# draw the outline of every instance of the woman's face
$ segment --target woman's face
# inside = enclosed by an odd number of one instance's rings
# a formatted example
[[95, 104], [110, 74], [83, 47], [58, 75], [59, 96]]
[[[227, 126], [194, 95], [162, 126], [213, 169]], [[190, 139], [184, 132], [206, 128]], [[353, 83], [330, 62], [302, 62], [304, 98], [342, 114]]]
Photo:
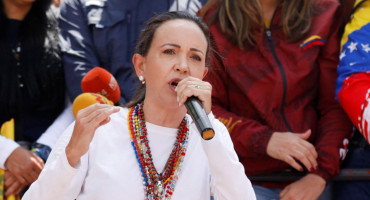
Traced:
[[143, 58], [141, 69], [137, 71], [138, 76], [142, 75], [146, 82], [146, 100], [153, 101], [160, 106], [178, 108], [177, 95], [175, 88], [178, 82], [186, 77], [191, 76], [201, 79], [207, 74], [207, 69], [205, 66], [207, 46], [208, 46], [207, 40], [201, 29], [193, 22], [187, 20], [178, 19], [165, 22], [158, 27], [155, 33], [149, 50], [147, 56]]

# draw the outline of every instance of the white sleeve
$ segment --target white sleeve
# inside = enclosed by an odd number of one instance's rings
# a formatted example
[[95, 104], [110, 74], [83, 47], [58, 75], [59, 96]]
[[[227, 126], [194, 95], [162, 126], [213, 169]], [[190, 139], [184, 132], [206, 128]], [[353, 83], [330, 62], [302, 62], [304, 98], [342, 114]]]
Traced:
[[46, 163], [44, 168], [40, 174], [39, 178], [34, 182], [23, 196], [22, 200], [36, 200], [34, 199], [43, 200], [67, 200], [76, 199], [80, 192], [86, 175], [87, 169], [88, 159], [88, 154], [86, 154], [81, 158], [79, 162], [75, 168], [70, 165], [66, 157], [65, 148], [69, 142], [73, 131], [74, 124], [73, 122], [61, 136], [58, 140], [49, 157]]
[[9, 139], [8, 139], [3, 136], [0, 135], [0, 168], [5, 169], [5, 163], [8, 158], [15, 149], [20, 146], [14, 141]]
[[210, 140], [202, 140], [202, 144], [205, 151], [207, 155], [210, 166], [211, 174], [211, 190], [215, 199], [216, 200], [225, 199], [240, 200], [238, 199], [249, 200], [255, 200], [256, 198], [255, 194], [250, 181], [245, 174], [243, 165], [239, 162], [238, 157], [234, 149], [233, 144], [228, 131], [224, 125], [213, 116], [212, 112], [208, 115], [215, 131], [215, 136]]
[[72, 109], [72, 105], [69, 100], [67, 100], [67, 104], [64, 110], [54, 121], [48, 128], [39, 138], [37, 142], [48, 146], [51, 148], [53, 148], [55, 144], [59, 137], [63, 132], [75, 119], [73, 115]]

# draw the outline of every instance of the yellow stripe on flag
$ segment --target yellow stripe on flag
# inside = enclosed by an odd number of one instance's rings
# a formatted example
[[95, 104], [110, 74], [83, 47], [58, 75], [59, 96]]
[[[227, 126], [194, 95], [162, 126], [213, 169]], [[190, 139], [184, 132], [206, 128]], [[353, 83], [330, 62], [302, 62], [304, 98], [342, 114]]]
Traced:
[[[342, 37], [341, 42], [341, 51], [343, 47], [348, 40], [349, 35], [353, 32], [360, 29], [364, 26], [369, 23], [370, 17], [370, 1], [365, 1], [365, 2], [361, 4], [361, 5], [355, 12], [355, 13], [352, 18], [347, 24], [345, 27], [345, 30]], [[364, 0], [357, 0], [355, 3], [354, 7], [358, 5], [358, 3], [362, 2]]]
[[[0, 131], [0, 135], [1, 135], [9, 139], [14, 140], [14, 119], [12, 119], [2, 124]], [[4, 188], [4, 181], [5, 171], [4, 169], [0, 169], [0, 200], [4, 200], [5, 199]], [[18, 200], [20, 199], [19, 196], [10, 195], [6, 200]]]

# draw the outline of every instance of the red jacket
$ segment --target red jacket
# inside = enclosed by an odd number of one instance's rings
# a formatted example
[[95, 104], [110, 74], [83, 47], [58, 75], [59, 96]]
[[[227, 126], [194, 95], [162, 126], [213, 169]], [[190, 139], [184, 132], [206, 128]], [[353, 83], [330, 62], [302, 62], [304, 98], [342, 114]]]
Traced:
[[[237, 45], [233, 44], [228, 36], [222, 32], [217, 21], [209, 27], [215, 40], [217, 48], [223, 58], [220, 63], [215, 59], [206, 78], [213, 86], [213, 112], [228, 128], [240, 159], [244, 166], [247, 175], [266, 174], [292, 168], [284, 162], [269, 157], [266, 152], [267, 145], [273, 132], [285, 132], [302, 133], [309, 129], [313, 132], [308, 140], [315, 146], [319, 156], [318, 158], [319, 168], [313, 172], [328, 180], [334, 175], [338, 173], [340, 161], [339, 152], [343, 139], [350, 134], [351, 124], [346, 115], [335, 100], [335, 90], [336, 70], [338, 63], [339, 42], [338, 31], [340, 24], [335, 22], [340, 15], [338, 0], [320, 0], [317, 15], [313, 18], [311, 30], [305, 37], [296, 42], [288, 42], [279, 24], [281, 17], [281, 7], [277, 8], [271, 23], [270, 29], [255, 36], [256, 47], [245, 44], [245, 50], [238, 49]], [[264, 186], [284, 186], [280, 184], [268, 183]], [[210, 16], [211, 10], [206, 16]]]

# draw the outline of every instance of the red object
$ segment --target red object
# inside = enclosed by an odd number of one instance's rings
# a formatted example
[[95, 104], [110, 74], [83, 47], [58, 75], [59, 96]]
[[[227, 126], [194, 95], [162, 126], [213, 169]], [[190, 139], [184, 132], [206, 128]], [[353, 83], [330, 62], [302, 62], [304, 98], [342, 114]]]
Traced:
[[83, 92], [86, 93], [97, 93], [105, 97], [115, 103], [119, 102], [121, 95], [119, 86], [116, 80], [111, 73], [104, 69], [100, 67], [95, 67], [87, 73], [84, 77], [81, 82], [81, 87]]
[[353, 123], [370, 144], [370, 136], [369, 138], [370, 133], [368, 131], [369, 127], [368, 120], [364, 119], [363, 115], [369, 104], [370, 92], [369, 87], [370, 89], [370, 74], [365, 72], [361, 73], [357, 73], [352, 75], [344, 80], [342, 88], [338, 94], [338, 99], [343, 108]]

